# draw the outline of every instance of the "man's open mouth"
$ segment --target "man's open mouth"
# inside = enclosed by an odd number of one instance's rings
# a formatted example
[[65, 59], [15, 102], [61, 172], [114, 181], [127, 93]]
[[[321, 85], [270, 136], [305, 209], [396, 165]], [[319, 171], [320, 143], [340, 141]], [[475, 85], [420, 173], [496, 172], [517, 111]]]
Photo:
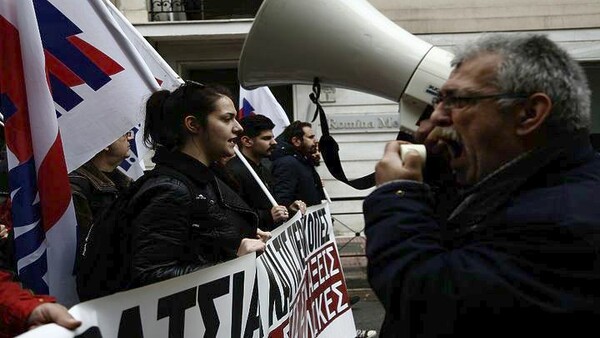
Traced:
[[435, 151], [439, 151], [443, 152], [443, 148], [447, 149], [448, 155], [452, 158], [457, 158], [464, 154], [463, 153], [464, 148], [459, 135], [453, 128], [449, 127], [435, 127], [432, 131], [428, 136], [426, 141], [426, 145], [430, 147]]

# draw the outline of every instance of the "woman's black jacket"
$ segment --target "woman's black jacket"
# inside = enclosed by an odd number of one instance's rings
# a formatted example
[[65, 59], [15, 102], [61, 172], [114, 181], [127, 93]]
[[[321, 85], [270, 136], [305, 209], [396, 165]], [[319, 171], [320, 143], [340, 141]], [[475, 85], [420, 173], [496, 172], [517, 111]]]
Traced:
[[[207, 266], [235, 258], [242, 238], [256, 238], [258, 217], [235, 192], [215, 176], [213, 172], [196, 159], [177, 151], [172, 152], [160, 147], [153, 159], [157, 166], [165, 166], [176, 170], [188, 179], [188, 183], [169, 175], [161, 175], [149, 178], [133, 197], [131, 207], [139, 211], [132, 223], [133, 235], [132, 282], [131, 287], [142, 286], [189, 273]], [[193, 190], [187, 187], [191, 183]]]

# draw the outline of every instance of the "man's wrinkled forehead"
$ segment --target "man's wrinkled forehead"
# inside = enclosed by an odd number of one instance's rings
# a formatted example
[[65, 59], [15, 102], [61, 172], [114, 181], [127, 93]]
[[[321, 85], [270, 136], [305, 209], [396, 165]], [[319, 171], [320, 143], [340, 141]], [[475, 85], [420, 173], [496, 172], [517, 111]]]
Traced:
[[441, 94], [451, 94], [457, 91], [479, 91], [482, 87], [495, 86], [497, 75], [497, 71], [502, 62], [502, 56], [496, 53], [482, 53], [457, 63], [455, 67], [452, 71], [448, 79], [441, 89]]

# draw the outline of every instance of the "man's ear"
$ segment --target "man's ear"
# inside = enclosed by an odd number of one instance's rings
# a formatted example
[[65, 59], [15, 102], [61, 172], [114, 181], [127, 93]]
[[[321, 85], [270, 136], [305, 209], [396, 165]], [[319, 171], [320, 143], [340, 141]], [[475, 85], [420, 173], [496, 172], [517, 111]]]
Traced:
[[302, 144], [302, 139], [299, 138], [294, 136], [294, 137], [291, 138], [292, 145], [297, 148], [301, 146]]
[[248, 148], [252, 147], [254, 143], [253, 139], [247, 136], [242, 136], [240, 137], [241, 145]]
[[552, 109], [552, 101], [550, 97], [544, 93], [535, 93], [528, 98], [526, 104], [517, 112], [516, 131], [517, 135], [524, 136], [530, 134], [535, 131], [540, 129], [541, 126], [548, 117]]
[[201, 126], [197, 118], [191, 115], [189, 115], [184, 118], [184, 125], [186, 129], [190, 132], [194, 134], [198, 134], [201, 130]]

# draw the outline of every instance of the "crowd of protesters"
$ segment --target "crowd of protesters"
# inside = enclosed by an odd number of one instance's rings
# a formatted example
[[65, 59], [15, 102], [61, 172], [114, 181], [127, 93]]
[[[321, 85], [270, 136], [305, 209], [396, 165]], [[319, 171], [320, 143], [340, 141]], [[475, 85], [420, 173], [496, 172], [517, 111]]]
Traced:
[[[136, 185], [116, 168], [128, 156], [131, 134], [125, 134], [97, 154], [89, 161], [69, 175], [78, 224], [78, 252], [77, 265], [81, 264], [81, 254], [92, 229], [101, 225], [107, 214], [117, 212], [113, 207], [119, 195], [125, 191], [131, 197], [127, 205], [134, 212], [131, 221], [131, 264], [125, 289], [138, 287], [185, 274], [253, 252], [263, 251], [273, 229], [287, 220], [293, 212], [306, 212], [306, 203], [300, 199], [302, 186], [295, 187], [298, 198], [294, 197], [294, 191], [289, 191], [290, 201], [284, 205], [272, 205], [261, 190], [247, 168], [240, 167], [233, 148], [237, 145], [270, 192], [274, 192], [269, 157], [276, 144], [272, 131], [274, 125], [268, 118], [258, 115], [250, 116], [242, 120], [245, 130], [235, 118], [237, 114], [230, 92], [222, 86], [201, 84], [188, 81], [172, 92], [165, 90], [154, 93], [146, 102], [146, 111], [144, 141], [155, 153], [153, 160], [155, 167], [144, 175], [144, 181]], [[2, 250], [0, 257], [0, 335], [11, 336], [45, 323], [53, 322], [71, 329], [80, 325], [53, 297], [32, 294], [18, 283], [11, 255], [10, 217], [6, 217], [0, 231]], [[313, 131], [307, 138], [290, 131], [284, 134], [293, 134], [297, 156], [304, 156], [306, 164], [316, 150]], [[101, 295], [103, 290], [85, 290], [83, 299], [90, 299], [89, 295]], [[311, 176], [317, 173], [309, 166], [306, 172]], [[315, 180], [323, 190], [317, 174]], [[112, 243], [100, 243], [108, 247]], [[79, 290], [87, 286], [78, 285]]]
[[[531, 331], [539, 335], [570, 334], [576, 329], [597, 335], [600, 316], [600, 201], [591, 197], [600, 189], [600, 155], [592, 149], [589, 139], [590, 115], [590, 93], [582, 68], [557, 45], [540, 35], [492, 35], [463, 48], [453, 61], [454, 70], [421, 121], [414, 141], [425, 143], [437, 163], [424, 169], [420, 157], [412, 152], [400, 159], [402, 141], [388, 143], [383, 159], [376, 166], [377, 187], [364, 202], [370, 283], [386, 311], [381, 337], [468, 337], [477, 335], [512, 336]], [[187, 82], [175, 90], [154, 92], [146, 104], [144, 140], [155, 152], [156, 167], [137, 185], [115, 173], [116, 164], [127, 155], [126, 134], [70, 175], [81, 232], [92, 228], [124, 190], [130, 195], [131, 263], [125, 290], [175, 277], [253, 252], [262, 252], [273, 228], [326, 197], [315, 166], [318, 162], [316, 138], [310, 123], [295, 121], [275, 140], [272, 123], [265, 117], [250, 117], [238, 122], [231, 94], [223, 87]], [[6, 219], [0, 231], [0, 335], [13, 335], [50, 321], [71, 329], [81, 324], [51, 297], [33, 295], [17, 283], [10, 255], [10, 221]], [[275, 203], [260, 193], [260, 186], [243, 166], [248, 161], [267, 190], [274, 195]], [[234, 146], [240, 147], [243, 158], [235, 158]]]

